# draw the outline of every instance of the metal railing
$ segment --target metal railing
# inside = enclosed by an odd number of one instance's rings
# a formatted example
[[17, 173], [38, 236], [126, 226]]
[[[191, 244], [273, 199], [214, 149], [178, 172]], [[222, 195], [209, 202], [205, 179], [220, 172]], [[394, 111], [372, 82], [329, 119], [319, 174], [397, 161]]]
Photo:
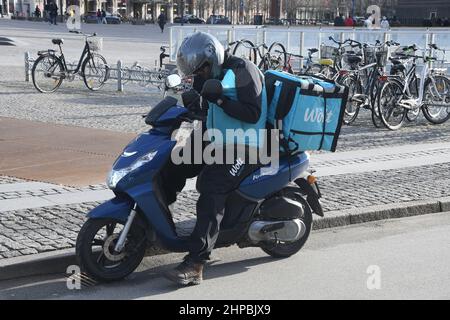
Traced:
[[[307, 56], [307, 48], [317, 48], [320, 50], [321, 44], [330, 45], [334, 45], [328, 38], [331, 36], [342, 41], [349, 38], [360, 42], [371, 43], [375, 43], [378, 39], [381, 43], [389, 40], [393, 40], [403, 45], [411, 45], [415, 43], [420, 47], [424, 48], [428, 48], [428, 44], [435, 43], [440, 47], [447, 50], [446, 60], [450, 62], [450, 30], [442, 28], [394, 28], [387, 30], [372, 30], [359, 28], [307, 27], [281, 27], [241, 26], [173, 26], [170, 30], [170, 60], [175, 62], [177, 51], [183, 39], [187, 36], [197, 31], [203, 31], [214, 35], [226, 47], [232, 42], [243, 39], [247, 39], [251, 41], [255, 44], [265, 43], [269, 45], [274, 42], [279, 42], [283, 44], [288, 52], [305, 56]], [[303, 61], [299, 61], [300, 69], [303, 67]], [[320, 57], [320, 52], [316, 55]]]

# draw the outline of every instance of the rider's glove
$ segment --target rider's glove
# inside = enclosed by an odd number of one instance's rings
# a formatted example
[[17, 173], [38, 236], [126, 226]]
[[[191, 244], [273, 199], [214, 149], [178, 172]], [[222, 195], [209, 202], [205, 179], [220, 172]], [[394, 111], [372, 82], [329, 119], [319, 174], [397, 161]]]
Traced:
[[210, 79], [206, 81], [205, 82], [201, 92], [201, 96], [208, 101], [212, 103], [219, 104], [219, 106], [224, 99], [223, 93], [223, 89], [222, 85], [220, 81], [215, 79]]
[[192, 89], [192, 90], [182, 93], [182, 95], [183, 105], [189, 110], [195, 113], [201, 111], [200, 98], [200, 96], [197, 91], [196, 91]]

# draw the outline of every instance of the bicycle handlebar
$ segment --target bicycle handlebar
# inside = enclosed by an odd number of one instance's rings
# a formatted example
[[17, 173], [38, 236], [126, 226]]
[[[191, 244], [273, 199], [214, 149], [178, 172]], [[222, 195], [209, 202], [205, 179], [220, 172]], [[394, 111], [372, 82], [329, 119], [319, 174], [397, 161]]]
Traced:
[[407, 58], [419, 59], [423, 59], [425, 61], [423, 62], [436, 61], [437, 59], [438, 58], [427, 56], [412, 55], [408, 54], [402, 53], [397, 53], [397, 56]]
[[340, 47], [347, 43], [348, 43], [353, 47], [358, 47], [360, 48], [364, 45], [356, 40], [348, 39], [342, 42], [340, 42], [336, 40], [331, 36], [330, 35], [329, 40], [330, 40], [339, 45]]
[[304, 58], [304, 56], [291, 53], [287, 52], [283, 52], [278, 50], [275, 50], [276, 53], [284, 54], [286, 55], [295, 57], [300, 58]]

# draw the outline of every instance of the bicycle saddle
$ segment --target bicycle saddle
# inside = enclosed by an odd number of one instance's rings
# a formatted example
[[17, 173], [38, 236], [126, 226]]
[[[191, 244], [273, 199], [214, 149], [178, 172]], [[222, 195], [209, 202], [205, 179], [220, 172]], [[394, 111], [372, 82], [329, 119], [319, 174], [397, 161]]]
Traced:
[[308, 51], [312, 54], [319, 51], [317, 48], [312, 48], [308, 49]]
[[331, 59], [320, 59], [319, 62], [319, 64], [324, 65], [332, 66], [334, 63], [335, 62]]
[[60, 45], [63, 44], [63, 39], [52, 39], [52, 43], [56, 45]]

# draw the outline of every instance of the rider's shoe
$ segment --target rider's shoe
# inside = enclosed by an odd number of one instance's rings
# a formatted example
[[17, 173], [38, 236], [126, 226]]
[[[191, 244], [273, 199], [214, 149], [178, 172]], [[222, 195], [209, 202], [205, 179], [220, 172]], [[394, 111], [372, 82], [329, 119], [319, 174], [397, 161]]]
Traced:
[[183, 285], [188, 285], [193, 284], [195, 285], [200, 284], [203, 279], [203, 263], [196, 263], [188, 259], [186, 259], [179, 265], [175, 268], [163, 274], [168, 279], [178, 284]]

